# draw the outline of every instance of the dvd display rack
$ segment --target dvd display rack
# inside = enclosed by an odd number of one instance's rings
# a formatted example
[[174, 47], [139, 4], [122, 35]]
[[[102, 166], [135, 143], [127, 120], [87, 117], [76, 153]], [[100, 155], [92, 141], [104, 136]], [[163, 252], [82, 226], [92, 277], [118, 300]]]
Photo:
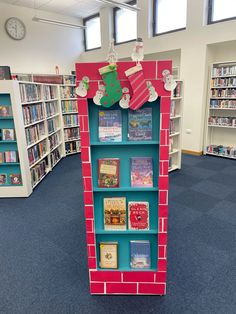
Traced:
[[[98, 70], [106, 65], [105, 63], [76, 63], [76, 74], [78, 83], [85, 76], [89, 77], [91, 84], [86, 98], [78, 98], [78, 105], [80, 124], [82, 169], [84, 192], [84, 207], [85, 211], [90, 289], [91, 294], [129, 294], [142, 295], [157, 294], [162, 295], [166, 293], [167, 243], [168, 184], [169, 140], [170, 104], [171, 93], [165, 90], [162, 75], [164, 69], [171, 71], [171, 61], [147, 61], [141, 63], [145, 78], [150, 80], [160, 97], [153, 102], [144, 104], [142, 108], [152, 108], [152, 140], [130, 141], [128, 137], [128, 129], [129, 109], [122, 109], [118, 103], [109, 108], [94, 105], [93, 98], [101, 81], [101, 77]], [[149, 228], [145, 230], [130, 230], [128, 226], [121, 230], [106, 230], [104, 219], [104, 198], [125, 198], [126, 209], [129, 201], [147, 201], [149, 205]], [[122, 136], [120, 142], [101, 142], [98, 133], [100, 109], [112, 114], [113, 110], [120, 112], [122, 123]], [[131, 170], [131, 161], [133, 157], [151, 158], [153, 163], [153, 187], [132, 187], [130, 174]], [[101, 187], [98, 180], [100, 166], [99, 161], [105, 158], [119, 159], [119, 165], [120, 182], [119, 186], [111, 188], [107, 187]], [[148, 268], [131, 268], [131, 242], [150, 243], [150, 258]], [[133, 62], [118, 62], [118, 75], [123, 87], [131, 88], [124, 72], [136, 64]], [[101, 256], [105, 246], [110, 243], [113, 251], [104, 255], [107, 261], [117, 255], [116, 269], [104, 268]], [[126, 210], [126, 219], [128, 222], [128, 214]]]
[[80, 133], [77, 102], [77, 97], [75, 92], [76, 84], [76, 75], [63, 75], [63, 83], [60, 87], [60, 94], [61, 104], [63, 119], [64, 130], [65, 144], [65, 149], [66, 155], [76, 154], [80, 152]]
[[182, 134], [182, 121], [183, 99], [183, 81], [177, 80], [177, 85], [173, 92], [172, 93], [171, 99], [170, 114], [170, 133], [169, 138], [170, 136], [169, 143], [169, 172], [170, 172], [177, 169], [181, 169], [181, 161], [182, 153], [181, 148], [182, 148], [181, 144]]
[[206, 129], [204, 150], [204, 154], [236, 159], [236, 62], [223, 62], [211, 64], [209, 85], [210, 85], [206, 117]]

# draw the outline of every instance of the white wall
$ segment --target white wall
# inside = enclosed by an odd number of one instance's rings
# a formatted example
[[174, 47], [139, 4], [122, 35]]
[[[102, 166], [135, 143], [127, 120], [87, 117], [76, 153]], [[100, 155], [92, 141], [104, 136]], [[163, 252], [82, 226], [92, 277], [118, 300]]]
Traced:
[[[32, 18], [35, 14], [35, 10], [22, 7], [0, 3], [0, 65], [9, 65], [12, 72], [25, 73], [55, 73], [55, 65], [59, 66], [60, 73], [65, 74], [70, 73], [71, 70], [74, 70], [74, 65], [83, 49], [83, 35], [81, 30], [58, 26], [34, 22], [33, 23]], [[6, 19], [13, 16], [20, 18], [26, 26], [26, 36], [23, 40], [17, 41], [13, 40], [6, 34], [4, 26]], [[52, 14], [38, 10], [37, 16], [47, 17], [72, 23], [79, 24], [79, 20], [74, 18], [70, 18], [56, 14]]]
[[[183, 131], [183, 149], [199, 152], [203, 150], [203, 136], [207, 89], [208, 73], [208, 66], [210, 62], [222, 59], [218, 61], [232, 59], [236, 60], [236, 54], [232, 50], [236, 46], [235, 42], [236, 38], [236, 20], [208, 25], [203, 24], [207, 15], [206, 6], [207, 0], [188, 0], [187, 17], [187, 26], [185, 30], [155, 37], [151, 37], [151, 18], [152, 0], [137, 0], [138, 6], [142, 9], [138, 14], [138, 37], [142, 37], [144, 41], [145, 52], [147, 55], [152, 54], [163, 55], [163, 52], [168, 52], [171, 57], [170, 51], [176, 51], [174, 58], [174, 65], [181, 60], [181, 77], [184, 81], [184, 108]], [[80, 55], [80, 62], [101, 61], [106, 59], [108, 44], [108, 40], [110, 37], [112, 23], [109, 24], [109, 16], [112, 10], [104, 7], [101, 11], [101, 28], [103, 33], [102, 40], [102, 48], [98, 50], [89, 52], [85, 52]], [[118, 45], [116, 48], [120, 59], [130, 57], [134, 43], [130, 43]], [[224, 43], [222, 46], [218, 43], [231, 41], [231, 44]], [[186, 129], [191, 129], [191, 134], [186, 134]], [[226, 49], [230, 46], [230, 52]], [[178, 55], [181, 50], [181, 56]]]

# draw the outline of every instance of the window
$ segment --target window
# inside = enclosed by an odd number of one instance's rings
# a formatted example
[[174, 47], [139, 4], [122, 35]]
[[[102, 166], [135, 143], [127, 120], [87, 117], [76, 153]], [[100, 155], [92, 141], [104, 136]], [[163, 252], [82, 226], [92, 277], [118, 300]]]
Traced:
[[236, 1], [234, 0], [209, 0], [208, 15], [208, 24], [225, 20], [234, 19], [236, 18]]
[[[137, 38], [137, 12], [132, 11], [130, 10], [118, 8], [114, 8], [114, 35], [115, 43], [117, 44], [126, 42], [134, 40]], [[126, 3], [130, 5], [136, 6], [136, 1], [130, 1]]]
[[187, 4], [187, 0], [154, 0], [154, 12], [153, 31], [153, 35], [155, 35], [184, 29], [186, 26]]
[[101, 41], [100, 22], [100, 18], [99, 14], [98, 14], [91, 16], [84, 19], [83, 22], [83, 23], [86, 27], [86, 29], [84, 31], [84, 37], [85, 51], [90, 50], [98, 48], [102, 47], [101, 46]]

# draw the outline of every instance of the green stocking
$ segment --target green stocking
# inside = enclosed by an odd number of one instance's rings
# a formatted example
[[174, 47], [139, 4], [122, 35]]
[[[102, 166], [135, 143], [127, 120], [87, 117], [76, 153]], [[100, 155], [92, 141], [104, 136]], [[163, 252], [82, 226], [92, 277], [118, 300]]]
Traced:
[[107, 66], [103, 68], [99, 69], [99, 71], [106, 86], [105, 87], [105, 93], [103, 97], [101, 98], [100, 102], [102, 106], [106, 107], [110, 107], [117, 102], [122, 98], [122, 90], [116, 69], [117, 66], [113, 65], [114, 66]]

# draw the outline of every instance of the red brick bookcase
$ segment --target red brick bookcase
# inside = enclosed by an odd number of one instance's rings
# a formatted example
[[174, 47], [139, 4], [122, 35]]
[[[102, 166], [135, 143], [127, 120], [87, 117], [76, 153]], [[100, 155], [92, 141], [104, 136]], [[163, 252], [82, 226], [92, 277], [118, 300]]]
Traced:
[[[93, 177], [97, 173], [92, 173], [91, 146], [91, 141], [89, 121], [89, 104], [95, 95], [99, 84], [103, 81], [98, 69], [108, 64], [106, 63], [76, 63], [76, 74], [77, 86], [84, 76], [89, 77], [89, 89], [86, 98], [78, 98], [78, 104], [80, 127], [82, 169], [84, 193], [84, 207], [86, 230], [88, 260], [88, 264], [90, 283], [90, 290], [91, 294], [122, 294], [145, 295], [166, 295], [167, 250], [167, 232], [168, 210], [168, 173], [169, 151], [169, 133], [170, 111], [170, 101], [171, 93], [165, 90], [163, 80], [162, 71], [166, 69], [172, 71], [172, 61], [144, 61], [142, 63], [145, 79], [150, 81], [155, 88], [159, 96], [159, 101], [151, 103], [154, 106], [160, 106], [160, 117], [159, 156], [158, 190], [157, 218], [157, 230], [156, 235], [157, 239], [156, 258], [157, 264], [154, 270], [118, 270], [103, 270], [98, 267], [99, 263], [98, 259], [99, 255], [97, 247], [97, 238], [95, 224], [95, 211], [97, 210], [94, 205], [94, 194]], [[122, 88], [127, 86], [131, 91], [131, 87], [125, 75], [125, 71], [136, 64], [133, 62], [118, 62], [118, 73]]]

